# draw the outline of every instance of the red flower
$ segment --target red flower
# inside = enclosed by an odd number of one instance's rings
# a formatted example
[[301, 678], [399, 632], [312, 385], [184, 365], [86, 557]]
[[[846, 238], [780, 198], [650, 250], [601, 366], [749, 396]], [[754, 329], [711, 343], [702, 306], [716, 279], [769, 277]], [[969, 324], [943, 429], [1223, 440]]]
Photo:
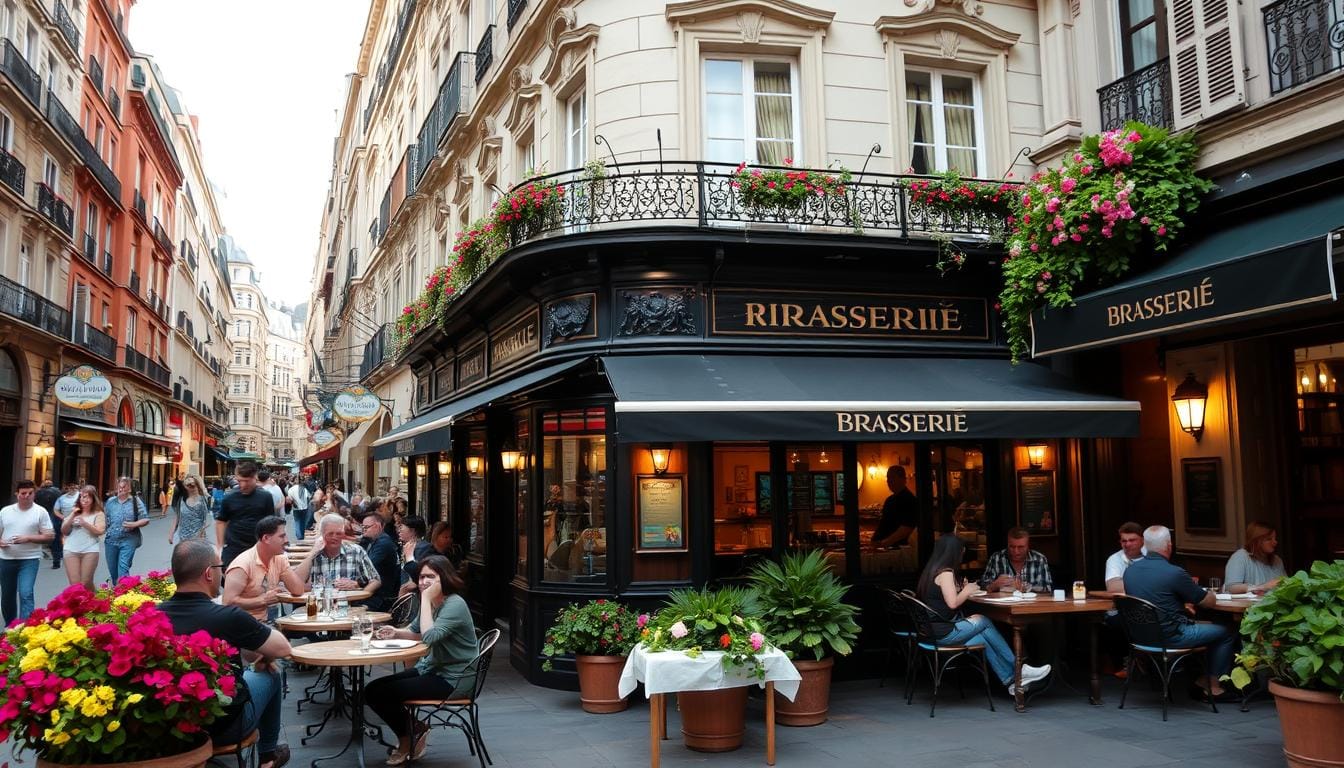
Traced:
[[729, 634], [726, 633], [721, 636], [719, 640], [720, 644], [723, 648], [728, 648], [731, 644], [731, 638]]

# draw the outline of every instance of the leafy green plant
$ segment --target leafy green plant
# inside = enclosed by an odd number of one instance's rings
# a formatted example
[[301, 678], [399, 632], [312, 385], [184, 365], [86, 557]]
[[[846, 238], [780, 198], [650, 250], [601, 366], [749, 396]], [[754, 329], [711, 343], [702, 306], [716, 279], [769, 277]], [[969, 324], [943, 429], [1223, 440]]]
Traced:
[[541, 229], [558, 216], [566, 189], [553, 181], [533, 180], [515, 188], [495, 203], [492, 215], [496, 230], [507, 240], [524, 231]]
[[780, 563], [764, 561], [755, 567], [748, 577], [755, 590], [766, 630], [773, 643], [792, 659], [809, 653], [818, 661], [830, 653], [848, 656], [861, 628], [854, 619], [858, 609], [842, 601], [849, 588], [840, 583], [819, 550], [806, 553], [785, 554]]
[[744, 207], [755, 210], [798, 208], [808, 197], [843, 197], [853, 174], [847, 169], [842, 169], [839, 175], [831, 175], [814, 170], [792, 169], [792, 158], [784, 158], [785, 168], [749, 168], [745, 162], [735, 169], [731, 186], [736, 189]]
[[541, 668], [550, 672], [555, 657], [566, 654], [623, 656], [627, 655], [638, 639], [638, 625], [635, 615], [623, 605], [603, 599], [597, 599], [584, 604], [572, 604], [560, 612], [546, 635], [542, 653], [546, 658]]
[[1243, 645], [1229, 679], [1239, 688], [1247, 687], [1257, 671], [1265, 670], [1278, 682], [1301, 689], [1335, 692], [1344, 700], [1344, 561], [1316, 561], [1308, 572], [1302, 571], [1281, 580], [1277, 586], [1246, 611], [1241, 623]]
[[740, 587], [723, 587], [715, 590], [673, 590], [669, 595], [666, 606], [653, 617], [642, 615], [638, 618], [643, 646], [653, 652], [670, 650], [681, 651], [692, 657], [698, 657], [704, 651], [724, 651], [722, 662], [725, 667], [741, 667], [758, 678], [763, 678], [765, 671], [758, 654], [768, 646], [764, 629], [759, 618], [759, 607], [754, 592]]
[[452, 267], [443, 266], [438, 268], [427, 278], [425, 288], [417, 298], [403, 308], [401, 315], [397, 318], [393, 333], [392, 358], [399, 357], [411, 340], [422, 330], [437, 324], [443, 319], [447, 306], [455, 297], [455, 290], [451, 283]]

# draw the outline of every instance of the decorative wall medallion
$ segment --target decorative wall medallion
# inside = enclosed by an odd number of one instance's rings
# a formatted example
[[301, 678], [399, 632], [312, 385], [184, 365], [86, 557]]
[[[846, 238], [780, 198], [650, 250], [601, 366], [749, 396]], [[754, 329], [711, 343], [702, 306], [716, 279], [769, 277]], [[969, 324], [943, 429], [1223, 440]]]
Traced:
[[985, 10], [977, 0], [903, 0], [906, 6], [914, 9], [916, 14], [933, 11], [939, 3], [950, 5], [959, 5], [967, 16], [981, 16]]
[[696, 298], [695, 288], [654, 290], [645, 292], [623, 291], [624, 314], [619, 334], [623, 336], [648, 335], [672, 335], [676, 334], [693, 335], [697, 333], [694, 312], [692, 305]]
[[754, 11], [740, 13], [737, 18], [737, 24], [742, 36], [742, 42], [754, 44], [759, 42], [764, 23], [764, 17], [762, 13]]
[[955, 59], [957, 55], [960, 43], [960, 35], [956, 31], [944, 29], [937, 32], [934, 36], [934, 40], [939, 46], [941, 55], [945, 58], [951, 59]]
[[557, 300], [546, 307], [546, 318], [547, 328], [544, 341], [548, 347], [558, 342], [595, 336], [595, 325], [589, 325], [592, 318], [596, 295], [589, 293]]

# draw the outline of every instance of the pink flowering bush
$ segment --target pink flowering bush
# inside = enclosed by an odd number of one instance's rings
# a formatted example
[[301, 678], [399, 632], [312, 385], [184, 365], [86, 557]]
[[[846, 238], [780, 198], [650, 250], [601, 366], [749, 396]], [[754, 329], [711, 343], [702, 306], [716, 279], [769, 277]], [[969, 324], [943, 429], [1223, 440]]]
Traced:
[[[392, 357], [399, 357], [411, 339], [424, 329], [438, 324], [442, 319], [448, 305], [457, 293], [450, 280], [454, 266], [443, 266], [436, 269], [427, 279], [424, 289], [414, 301], [404, 307], [394, 326]], [[454, 261], [460, 263], [460, 257]]]
[[793, 158], [784, 158], [784, 168], [750, 168], [744, 162], [735, 169], [730, 185], [736, 190], [744, 206], [752, 210], [774, 210], [800, 207], [809, 198], [843, 197], [852, 176], [850, 170], [842, 168], [838, 175], [831, 175], [814, 170], [792, 169]]
[[148, 590], [159, 588], [124, 579], [105, 596], [96, 595], [81, 585], [72, 585], [24, 622], [15, 622], [0, 639], [0, 743], [13, 737], [20, 748], [32, 749], [49, 761], [71, 765], [94, 765], [115, 762], [148, 760], [188, 751], [204, 741], [204, 728], [220, 716], [236, 694], [237, 681], [230, 660], [235, 650], [202, 632], [178, 636]]
[[553, 181], [533, 180], [514, 188], [508, 195], [499, 199], [494, 205], [493, 217], [497, 226], [501, 227], [504, 235], [508, 238], [525, 231], [529, 228], [543, 226], [558, 215], [563, 201], [565, 189]]

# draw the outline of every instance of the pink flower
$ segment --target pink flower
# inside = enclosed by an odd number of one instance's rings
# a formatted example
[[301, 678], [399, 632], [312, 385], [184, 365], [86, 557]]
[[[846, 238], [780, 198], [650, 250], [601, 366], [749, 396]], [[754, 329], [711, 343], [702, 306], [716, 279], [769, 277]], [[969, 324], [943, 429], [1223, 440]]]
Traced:
[[644, 627], [645, 627], [649, 620], [649, 615], [646, 613], [638, 616], [637, 621], [637, 626], [642, 629]]
[[748, 638], [753, 649], [759, 651], [763, 646], [765, 639], [761, 633], [757, 632], [753, 632]]
[[1074, 179], [1066, 177], [1061, 181], [1061, 191], [1065, 193], [1071, 193], [1076, 186], [1077, 182]]
[[1165, 236], [1167, 233], [1167, 229], [1164, 225], [1158, 227], [1157, 232], [1158, 236]]
[[1136, 143], [1142, 140], [1142, 137], [1140, 133], [1136, 131], [1132, 131], [1127, 137], [1127, 140], [1132, 143]]
[[683, 638], [689, 633], [687, 628], [682, 621], [678, 621], [672, 625], [669, 629], [670, 634], [677, 639]]

